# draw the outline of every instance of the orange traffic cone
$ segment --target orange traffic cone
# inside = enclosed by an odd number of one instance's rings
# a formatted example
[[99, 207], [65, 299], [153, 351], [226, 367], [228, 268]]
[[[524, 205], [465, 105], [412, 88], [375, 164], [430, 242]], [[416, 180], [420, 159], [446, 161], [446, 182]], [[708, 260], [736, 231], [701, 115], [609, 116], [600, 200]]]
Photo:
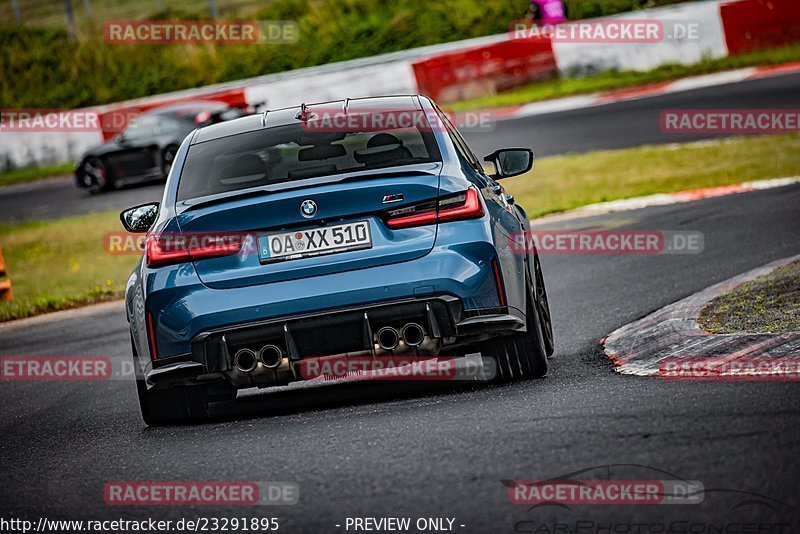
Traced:
[[13, 292], [11, 284], [11, 280], [7, 276], [7, 272], [5, 262], [2, 253], [2, 249], [0, 246], [0, 301], [11, 301], [13, 298]]

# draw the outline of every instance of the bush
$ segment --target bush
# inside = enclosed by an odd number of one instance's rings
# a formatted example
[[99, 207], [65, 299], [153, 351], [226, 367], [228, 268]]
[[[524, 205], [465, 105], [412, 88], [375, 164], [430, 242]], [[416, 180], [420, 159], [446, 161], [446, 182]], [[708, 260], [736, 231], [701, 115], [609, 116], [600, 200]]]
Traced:
[[[394, 0], [388, 3], [369, 0], [283, 0], [271, 3], [247, 18], [262, 20], [297, 20], [301, 31], [299, 42], [291, 45], [116, 45], [103, 42], [101, 26], [85, 30], [77, 42], [70, 42], [64, 29], [0, 26], [0, 66], [4, 74], [0, 79], [0, 106], [13, 108], [36, 107], [70, 108], [100, 104], [349, 59], [507, 31], [510, 21], [523, 17], [528, 8], [529, 0]], [[582, 18], [608, 14], [677, 0], [566, 0], [571, 18]], [[175, 11], [150, 14], [149, 19], [194, 18], [198, 16]]]

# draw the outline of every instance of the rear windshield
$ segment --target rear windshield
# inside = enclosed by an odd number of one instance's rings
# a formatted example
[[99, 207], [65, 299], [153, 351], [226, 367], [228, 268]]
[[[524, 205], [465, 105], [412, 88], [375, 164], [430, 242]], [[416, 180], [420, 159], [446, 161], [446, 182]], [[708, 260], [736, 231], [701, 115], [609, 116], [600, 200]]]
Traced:
[[182, 171], [177, 196], [178, 201], [259, 186], [385, 167], [440, 161], [440, 154], [430, 127], [410, 127], [372, 131], [333, 132], [312, 130], [298, 122], [298, 124], [268, 128], [204, 142], [190, 147], [185, 165]]

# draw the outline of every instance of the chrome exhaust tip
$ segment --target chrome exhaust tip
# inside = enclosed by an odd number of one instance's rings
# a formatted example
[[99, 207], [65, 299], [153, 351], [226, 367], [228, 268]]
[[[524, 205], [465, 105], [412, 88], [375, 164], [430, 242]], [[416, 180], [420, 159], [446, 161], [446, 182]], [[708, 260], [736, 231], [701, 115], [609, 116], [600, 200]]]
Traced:
[[376, 337], [378, 344], [383, 350], [390, 351], [395, 349], [398, 345], [400, 340], [397, 330], [391, 327], [382, 327], [377, 333]]
[[239, 371], [244, 373], [248, 373], [254, 370], [257, 364], [257, 358], [255, 352], [249, 349], [241, 349], [234, 355], [234, 364]]
[[425, 336], [425, 332], [419, 324], [415, 323], [408, 323], [402, 328], [401, 335], [404, 342], [411, 347], [416, 347], [423, 343]]
[[266, 345], [260, 349], [258, 356], [259, 361], [267, 368], [272, 369], [279, 367], [281, 365], [283, 358], [283, 354], [280, 348], [275, 345]]

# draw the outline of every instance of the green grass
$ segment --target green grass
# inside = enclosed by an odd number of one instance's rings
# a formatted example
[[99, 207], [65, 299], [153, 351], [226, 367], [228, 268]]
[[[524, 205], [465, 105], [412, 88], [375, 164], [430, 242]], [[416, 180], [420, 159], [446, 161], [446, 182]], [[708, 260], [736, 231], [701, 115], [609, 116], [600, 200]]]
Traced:
[[768, 274], [746, 283], [716, 298], [703, 308], [699, 317], [699, 323], [706, 330], [713, 333], [776, 333], [800, 331], [800, 260], [774, 270]]
[[[210, 16], [208, 2], [195, 0], [90, 0], [92, 11], [91, 20], [83, 2], [72, 0], [72, 6], [75, 20], [79, 28], [86, 28], [91, 22], [98, 23], [110, 20], [152, 18], [158, 14], [157, 10], [159, 5], [164, 9], [163, 13], [179, 13], [194, 17]], [[569, 16], [574, 19], [609, 15], [625, 11], [683, 2], [688, 0], [565, 0]], [[65, 26], [65, 16], [62, 1], [20, 1], [23, 24], [41, 27], [56, 27], [60, 28]], [[251, 17], [266, 5], [277, 0], [216, 0], [220, 17], [239, 18]], [[12, 0], [0, 0], [0, 20], [13, 21]], [[343, 8], [348, 8], [355, 2], [351, 2]], [[487, 5], [498, 0], [488, 0]]]
[[0, 321], [83, 305], [103, 300], [122, 296], [127, 279], [137, 261], [137, 256], [127, 255], [111, 255], [104, 252], [103, 237], [106, 232], [122, 230], [116, 213], [103, 213], [52, 220], [0, 225], [0, 241], [14, 292], [14, 300], [10, 302], [0, 302]]
[[[73, 0], [78, 19], [79, 38], [73, 43], [67, 38], [59, 1], [37, 2], [35, 16], [29, 16], [34, 9], [31, 5], [22, 5], [24, 26], [13, 26], [9, 0], [1, 0], [0, 6], [0, 100], [5, 108], [74, 108], [108, 103], [222, 82], [445, 42], [507, 32], [511, 21], [523, 18], [530, 5], [528, 0], [396, 0], [385, 2], [370, 0], [276, 0], [258, 3], [246, 0], [218, 1], [221, 17], [243, 18], [247, 20], [292, 20], [298, 23], [300, 34], [299, 42], [289, 45], [131, 45], [109, 44], [102, 39], [102, 21], [109, 19], [188, 19], [209, 18], [207, 3], [182, 0], [164, 0], [165, 11], [158, 13], [155, 0], [92, 0], [96, 20], [92, 25], [83, 20], [79, 2]], [[675, 2], [670, 0], [567, 0], [571, 19], [584, 18]]]
[[666, 65], [650, 71], [641, 72], [635, 71], [607, 72], [585, 77], [556, 79], [527, 85], [499, 94], [471, 99], [448, 105], [454, 111], [518, 105], [550, 99], [639, 86], [674, 80], [684, 77], [711, 73], [752, 66], [772, 65], [800, 60], [800, 43], [775, 49], [759, 51], [717, 59], [708, 59], [693, 65]]
[[[752, 180], [800, 175], [800, 136], [787, 135], [730, 140], [714, 143], [651, 147], [552, 157], [538, 161], [532, 173], [503, 181], [507, 188], [533, 217], [598, 202], [655, 193], [729, 184]], [[122, 296], [126, 280], [137, 260], [135, 255], [109, 255], [103, 249], [105, 232], [121, 230], [116, 211], [66, 218], [54, 221], [41, 221], [0, 225], [0, 241], [14, 287], [15, 299], [12, 303], [0, 302], [0, 321], [23, 317]]]
[[[92, 17], [96, 23], [111, 20], [137, 20], [156, 13], [159, 5], [158, 0], [90, 0], [92, 11]], [[62, 1], [23, 1], [20, 7], [23, 24], [41, 27], [54, 27], [63, 28], [66, 20]], [[246, 17], [264, 6], [265, 0], [217, 0], [218, 10], [221, 17]], [[208, 3], [203, 0], [160, 0], [166, 12], [178, 12], [195, 16], [209, 16]], [[76, 24], [85, 31], [91, 22], [83, 1], [72, 0], [72, 6]], [[12, 0], [0, 0], [0, 19], [9, 21], [13, 20]]]
[[73, 170], [73, 164], [68, 163], [59, 165], [40, 167], [33, 167], [9, 170], [0, 172], [0, 186], [33, 181], [45, 178], [66, 175], [70, 174]]
[[727, 185], [756, 180], [800, 175], [800, 136], [796, 135], [735, 138], [719, 142], [661, 146], [646, 146], [627, 150], [593, 152], [588, 154], [549, 157], [536, 162], [534, 170], [526, 175], [504, 180], [503, 184], [532, 217], [567, 210], [594, 203], [658, 193], [671, 192], [696, 188]]

